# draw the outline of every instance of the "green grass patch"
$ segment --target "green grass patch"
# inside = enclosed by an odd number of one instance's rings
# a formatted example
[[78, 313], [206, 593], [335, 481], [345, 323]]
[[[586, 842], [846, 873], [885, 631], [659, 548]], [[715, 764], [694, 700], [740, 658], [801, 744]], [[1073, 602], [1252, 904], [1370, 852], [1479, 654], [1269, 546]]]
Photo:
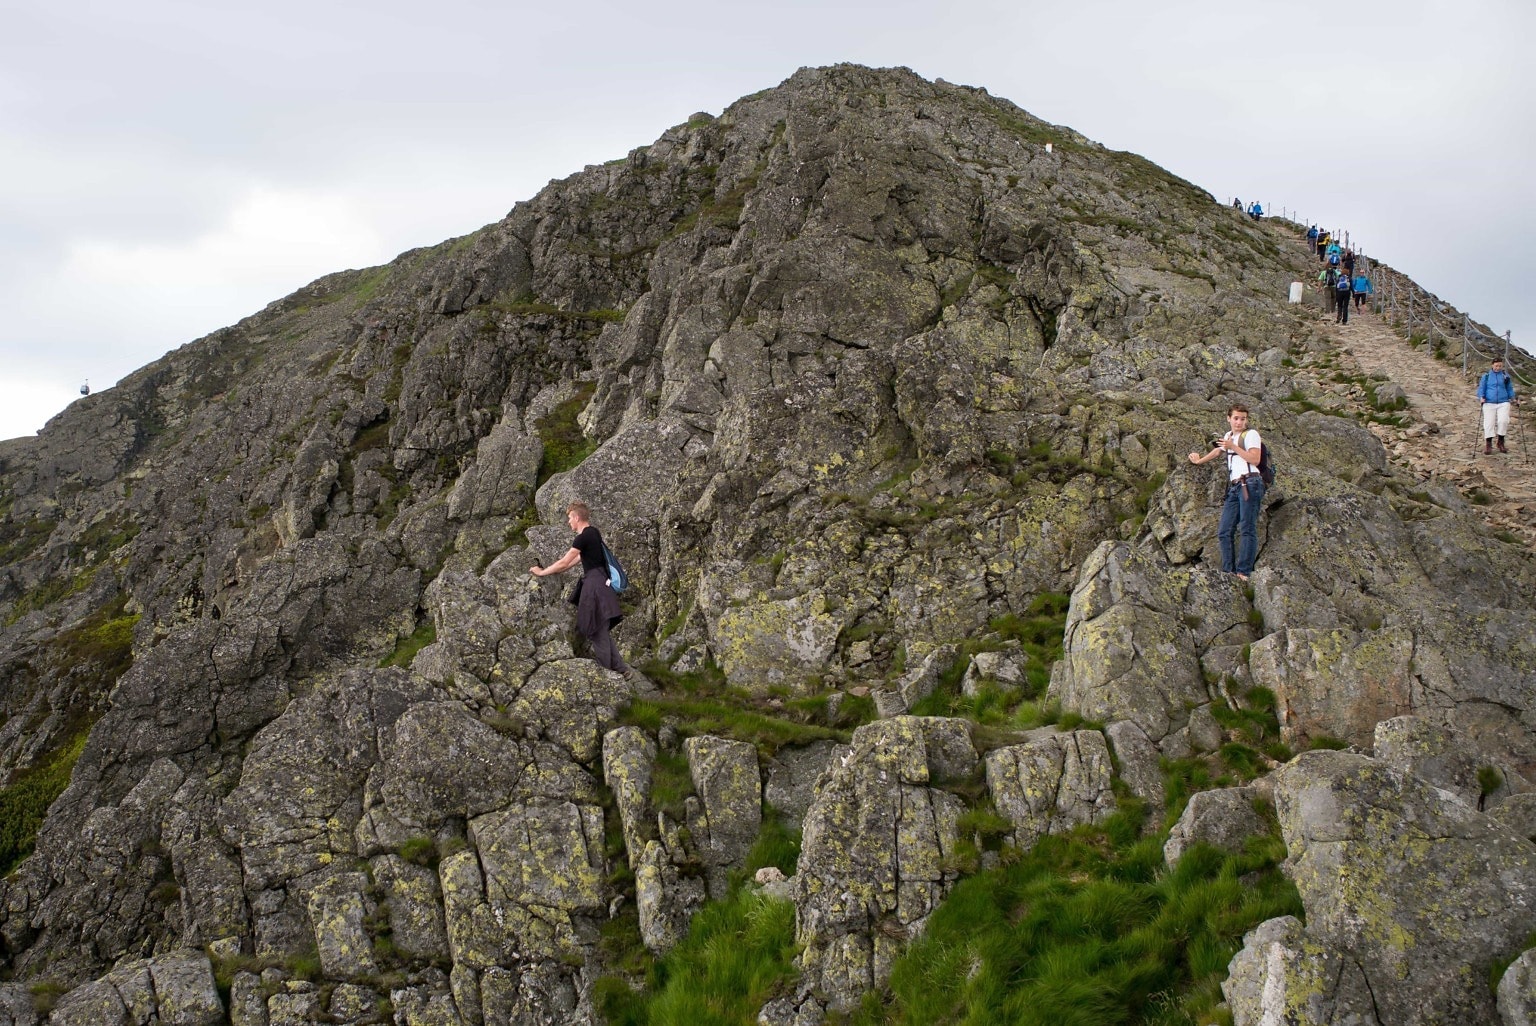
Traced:
[[[1006, 614], [989, 621], [989, 634], [960, 644], [955, 662], [942, 675], [934, 692], [914, 706], [912, 714], [928, 716], [963, 716], [986, 728], [1029, 729], [1059, 720], [1060, 712], [1052, 705], [1041, 700], [1049, 684], [1051, 666], [1063, 656], [1064, 633], [1070, 597], [1064, 593], [1046, 592], [1035, 597], [1022, 615]], [[1023, 686], [1008, 688], [985, 682], [970, 696], [963, 695], [960, 686], [974, 656], [982, 651], [1015, 651], [1025, 660]], [[1009, 642], [1018, 642], [1016, 649]]]
[[89, 729], [83, 730], [41, 762], [17, 774], [0, 792], [0, 876], [6, 875], [32, 853], [37, 834], [45, 818], [48, 808], [68, 786], [72, 770], [84, 747]]
[[429, 619], [418, 626], [412, 634], [397, 639], [394, 650], [379, 663], [380, 668], [396, 667], [407, 668], [420, 650], [435, 641], [437, 636], [435, 623]]
[[594, 1001], [608, 1026], [737, 1026], [754, 1023], [763, 1003], [787, 989], [795, 977], [795, 907], [792, 902], [772, 900], [745, 886], [744, 880], [760, 868], [773, 865], [791, 874], [798, 858], [800, 837], [770, 817], [726, 899], [708, 903], [694, 918], [688, 935], [669, 954], [649, 965], [643, 989], [637, 991], [621, 976], [599, 978], [594, 991]]
[[552, 476], [569, 470], [578, 465], [598, 447], [598, 442], [585, 436], [578, 421], [579, 414], [590, 400], [596, 388], [593, 383], [583, 382], [573, 397], [555, 407], [550, 413], [536, 421], [536, 427], [543, 446], [543, 451], [538, 472], [537, 482], [540, 486]]
[[1014, 862], [961, 881], [933, 916], [924, 935], [896, 962], [887, 991], [870, 995], [850, 1021], [855, 1026], [882, 1024], [1011, 1024], [1017, 1026], [1111, 1026], [1141, 1022], [1210, 1023], [1221, 999], [1219, 984], [1246, 931], [1273, 916], [1302, 913], [1298, 894], [1277, 868], [1285, 850], [1274, 836], [1251, 839], [1246, 853], [1231, 856], [1203, 846], [1187, 852], [1173, 871], [1164, 870], [1160, 838], [1139, 837], [1139, 816], [1128, 808], [1102, 827], [1045, 839]]
[[[679, 675], [657, 661], [645, 664], [644, 672], [662, 692], [657, 696], [634, 700], [621, 714], [621, 722], [654, 732], [665, 722], [673, 725], [684, 738], [705, 734], [752, 742], [764, 757], [770, 757], [784, 746], [802, 745], [819, 740], [849, 741], [850, 731], [844, 721], [849, 710], [843, 709], [833, 721], [825, 694], [787, 701], [727, 686], [720, 670], [711, 661], [700, 671]], [[848, 707], [850, 699], [845, 698], [842, 705]]]

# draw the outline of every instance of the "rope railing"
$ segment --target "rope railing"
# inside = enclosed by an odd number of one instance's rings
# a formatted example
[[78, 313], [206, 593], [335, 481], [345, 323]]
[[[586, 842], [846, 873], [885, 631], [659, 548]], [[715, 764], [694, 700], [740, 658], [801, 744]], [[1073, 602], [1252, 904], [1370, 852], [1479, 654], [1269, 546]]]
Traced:
[[[1509, 374], [1527, 389], [1536, 388], [1536, 357], [1513, 345], [1511, 331], [1498, 335], [1466, 314], [1430, 293], [1406, 275], [1356, 249], [1357, 268], [1362, 268], [1374, 284], [1370, 300], [1373, 312], [1384, 317], [1411, 342], [1420, 336], [1441, 359], [1453, 345], [1461, 348], [1463, 377], [1476, 373], [1471, 363], [1502, 359]], [[1265, 204], [1269, 219], [1284, 221], [1304, 237], [1310, 222], [1300, 212], [1281, 207], [1278, 211]], [[1349, 232], [1344, 231], [1333, 234], [1347, 249], [1350, 245]]]

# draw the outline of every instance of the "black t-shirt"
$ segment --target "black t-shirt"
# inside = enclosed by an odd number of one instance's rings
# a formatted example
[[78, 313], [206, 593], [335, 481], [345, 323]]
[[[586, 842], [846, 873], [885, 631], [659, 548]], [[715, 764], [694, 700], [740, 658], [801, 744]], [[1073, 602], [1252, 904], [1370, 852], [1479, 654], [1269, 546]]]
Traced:
[[589, 524], [572, 540], [572, 546], [581, 553], [583, 572], [593, 569], [604, 569], [607, 565], [601, 536], [597, 529]]

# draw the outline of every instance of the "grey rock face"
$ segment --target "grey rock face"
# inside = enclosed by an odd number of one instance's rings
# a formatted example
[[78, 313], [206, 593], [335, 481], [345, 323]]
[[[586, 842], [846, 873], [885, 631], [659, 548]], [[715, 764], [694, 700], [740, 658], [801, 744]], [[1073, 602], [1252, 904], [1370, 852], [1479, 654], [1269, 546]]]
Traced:
[[1029, 848], [1042, 836], [1064, 832], [1080, 824], [1102, 822], [1116, 809], [1112, 786], [1112, 765], [1104, 736], [1096, 731], [1075, 731], [1020, 745], [993, 750], [985, 759], [987, 783], [998, 811], [1013, 823], [1015, 843], [1022, 848]]
[[800, 747], [780, 749], [766, 765], [767, 778], [764, 788], [764, 799], [768, 806], [780, 813], [791, 825], [798, 827], [813, 801], [816, 783], [834, 762], [847, 754], [848, 748], [831, 741], [819, 741]]
[[1188, 727], [1188, 708], [1209, 701], [1199, 668], [1194, 635], [1182, 619], [1184, 589], [1175, 576], [1145, 555], [1124, 544], [1104, 542], [1083, 567], [1067, 618], [1065, 656], [1053, 673], [1050, 695], [1060, 699], [1064, 706], [1093, 719], [1133, 721], [1156, 744]]
[[1499, 1019], [1503, 1026], [1531, 1026], [1536, 1023], [1536, 951], [1526, 951], [1509, 966], [1499, 981], [1496, 994]]
[[[1304, 964], [1319, 974], [1331, 958], [1359, 967], [1383, 1023], [1492, 1022], [1495, 1004], [1485, 981], [1492, 961], [1518, 950], [1536, 924], [1536, 846], [1427, 784], [1372, 760], [1340, 752], [1311, 752], [1278, 771], [1274, 793], [1289, 854], [1287, 866], [1306, 909], [1305, 949], [1319, 951]], [[1288, 989], [1305, 981], [1287, 980]]]
[[1170, 866], [1176, 865], [1186, 850], [1196, 843], [1205, 844], [1232, 852], [1241, 852], [1247, 837], [1268, 832], [1269, 826], [1252, 806], [1256, 795], [1252, 788], [1228, 788], [1197, 793], [1191, 797], [1186, 809], [1171, 831], [1164, 848], [1164, 858]]
[[1288, 916], [1267, 921], [1245, 935], [1243, 947], [1229, 965], [1229, 976], [1221, 985], [1237, 1026], [1265, 1026], [1272, 1023], [1293, 1023], [1299, 1026], [1334, 1024], [1357, 1026], [1383, 1026], [1396, 1020], [1380, 1018], [1371, 986], [1356, 962], [1307, 936], [1299, 920]]
[[78, 988], [61, 997], [48, 1021], [65, 1026], [127, 1026], [140, 1022], [157, 1022], [177, 1026], [214, 1026], [225, 1021], [225, 1011], [214, 982], [211, 964], [202, 952], [183, 951], [120, 965], [101, 979]]
[[1470, 808], [1480, 808], [1482, 795], [1477, 773], [1483, 765], [1466, 739], [1459, 737], [1456, 731], [1415, 717], [1403, 716], [1376, 723], [1374, 734], [1374, 754], [1376, 759], [1404, 773], [1412, 775], [1452, 794]]
[[1314, 736], [1332, 736], [1367, 748], [1372, 742], [1377, 722], [1405, 714], [1413, 708], [1413, 637], [1407, 630], [1387, 629], [1367, 635], [1345, 629], [1336, 631], [1292, 630], [1278, 631], [1254, 645], [1250, 668], [1254, 682], [1275, 692], [1283, 736], [1288, 743], [1299, 745]]
[[882, 983], [905, 942], [914, 937], [957, 877], [947, 866], [957, 839], [957, 822], [962, 809], [959, 799], [935, 786], [947, 779], [958, 779], [975, 766], [976, 757], [962, 721], [899, 717], [857, 729], [847, 761], [834, 766], [806, 817], [797, 877], [797, 936], [804, 949], [801, 962], [807, 982], [824, 994], [830, 1009], [850, 1009], [863, 993]]
[[761, 830], [762, 781], [755, 747], [750, 744], [705, 735], [688, 739], [684, 746], [694, 787], [702, 804], [702, 815], [693, 825], [693, 837], [711, 871], [710, 896], [724, 897], [726, 887], [725, 871], [742, 863]]
[[1135, 796], [1147, 803], [1150, 824], [1158, 822], [1166, 801], [1165, 788], [1162, 777], [1159, 753], [1141, 729], [1132, 722], [1122, 720], [1109, 724], [1105, 730], [1105, 736], [1112, 748], [1120, 768], [1120, 775]]

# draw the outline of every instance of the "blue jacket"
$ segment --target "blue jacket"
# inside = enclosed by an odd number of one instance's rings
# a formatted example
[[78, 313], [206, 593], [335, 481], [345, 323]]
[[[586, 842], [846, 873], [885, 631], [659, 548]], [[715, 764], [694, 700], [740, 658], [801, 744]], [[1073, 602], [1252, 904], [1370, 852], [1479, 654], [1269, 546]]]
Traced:
[[1488, 403], [1512, 402], [1515, 398], [1515, 391], [1512, 379], [1507, 371], [1496, 373], [1490, 369], [1481, 376], [1477, 392], [1478, 397]]
[[1353, 280], [1353, 292], [1357, 294], [1369, 294], [1374, 290], [1368, 278], [1363, 275], [1356, 275]]

